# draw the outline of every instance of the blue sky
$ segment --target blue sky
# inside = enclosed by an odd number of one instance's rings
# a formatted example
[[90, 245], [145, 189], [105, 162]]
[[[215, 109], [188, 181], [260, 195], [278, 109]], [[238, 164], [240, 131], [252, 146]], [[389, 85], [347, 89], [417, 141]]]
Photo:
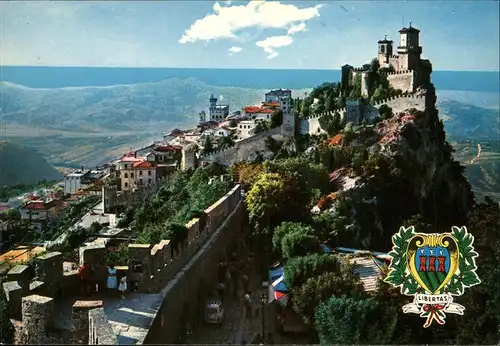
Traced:
[[352, 65], [360, 65], [369, 61], [377, 54], [377, 41], [386, 35], [397, 43], [399, 38], [399, 29], [411, 21], [413, 26], [419, 28], [424, 57], [430, 59], [435, 70], [499, 71], [499, 3], [495, 1], [401, 1], [306, 2], [248, 1], [224, 1], [86, 2], [42, 2], [0, 1], [2, 52], [0, 65], [37, 66], [90, 66], [157, 67], [249, 68], [336, 69], [348, 62]]

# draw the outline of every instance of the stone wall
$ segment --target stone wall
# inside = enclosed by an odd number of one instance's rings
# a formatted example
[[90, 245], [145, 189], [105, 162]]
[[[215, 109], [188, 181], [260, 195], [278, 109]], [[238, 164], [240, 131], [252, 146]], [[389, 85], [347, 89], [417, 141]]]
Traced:
[[276, 137], [280, 137], [282, 132], [281, 126], [258, 134], [238, 142], [232, 147], [227, 149], [218, 151], [209, 155], [203, 156], [201, 159], [202, 162], [210, 163], [217, 162], [224, 165], [230, 165], [236, 162], [247, 160], [251, 156], [259, 152], [266, 151], [265, 139], [269, 136]]
[[[206, 240], [162, 290], [163, 301], [143, 343], [148, 344], [169, 344], [174, 343], [181, 330], [188, 325], [195, 326], [203, 315], [204, 307], [207, 298], [211, 296], [210, 288], [215, 286], [217, 279], [217, 267], [221, 258], [232, 245], [245, 234], [246, 229], [245, 225], [246, 213], [242, 198], [235, 194], [229, 194], [226, 198], [213, 205], [208, 212], [213, 217], [206, 225], [206, 231], [210, 232]], [[226, 211], [230, 211], [229, 216], [223, 217]], [[216, 224], [222, 220], [222, 224]]]
[[417, 85], [416, 86], [417, 71], [399, 71], [397, 72], [387, 73], [387, 79], [390, 85], [395, 89], [399, 89], [405, 92], [414, 92]]
[[[373, 119], [379, 117], [379, 108], [384, 104], [392, 108], [393, 113], [399, 113], [409, 109], [414, 108], [421, 111], [425, 111], [426, 100], [425, 95], [419, 94], [420, 95], [413, 94], [405, 96], [403, 95], [389, 98], [379, 102], [374, 105], [370, 105], [366, 107], [363, 113], [363, 118]], [[300, 122], [300, 133], [303, 135], [307, 134], [311, 135], [315, 134], [316, 135], [321, 134], [326, 132], [321, 127], [319, 123], [319, 118], [322, 116], [329, 116], [333, 117], [335, 111], [322, 114], [323, 115], [311, 117], [307, 119], [302, 119]], [[345, 116], [345, 109], [340, 110], [341, 116], [343, 119]]]
[[346, 119], [345, 118], [346, 112], [346, 108], [340, 109], [328, 112], [318, 115], [311, 116], [306, 119], [301, 119], [299, 128], [300, 134], [305, 135], [305, 134], [314, 135], [318, 135], [326, 132], [322, 129], [320, 124], [319, 119], [324, 116], [333, 117], [336, 111], [340, 114], [342, 120]]
[[118, 344], [116, 335], [108, 321], [103, 309], [101, 308], [97, 308], [89, 311], [88, 316], [89, 336], [88, 345], [114, 345]]

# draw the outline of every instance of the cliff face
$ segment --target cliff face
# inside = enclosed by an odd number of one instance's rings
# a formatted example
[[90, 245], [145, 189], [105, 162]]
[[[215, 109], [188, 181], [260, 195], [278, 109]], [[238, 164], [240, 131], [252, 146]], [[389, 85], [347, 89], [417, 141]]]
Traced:
[[[443, 126], [438, 117], [438, 111], [435, 107], [436, 98], [434, 89], [431, 85], [425, 92], [426, 109], [422, 111], [411, 108], [380, 121], [372, 128], [362, 128], [351, 133], [345, 133], [341, 150], [350, 154], [351, 160], [339, 168], [337, 160], [333, 159], [335, 171], [331, 177], [337, 184], [336, 197], [331, 199], [330, 211], [338, 214], [340, 209], [348, 209], [349, 224], [346, 230], [336, 230], [338, 243], [344, 246], [385, 250], [390, 248], [390, 235], [397, 231], [402, 223], [419, 215], [423, 216], [417, 225], [418, 231], [428, 231], [439, 232], [448, 231], [452, 225], [460, 225], [466, 222], [465, 215], [473, 203], [473, 196], [469, 184], [462, 174], [463, 168], [452, 158], [452, 148], [446, 141]], [[335, 147], [335, 141], [330, 141], [328, 147]], [[432, 224], [433, 227], [424, 228], [422, 224]]]

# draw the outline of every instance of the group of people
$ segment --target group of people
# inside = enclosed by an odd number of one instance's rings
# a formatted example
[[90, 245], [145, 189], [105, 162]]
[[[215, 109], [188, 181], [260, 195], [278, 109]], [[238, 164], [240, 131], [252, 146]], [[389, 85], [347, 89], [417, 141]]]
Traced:
[[[107, 277], [106, 284], [108, 292], [115, 292], [117, 289], [121, 294], [122, 299], [125, 299], [125, 295], [128, 287], [127, 284], [127, 276], [125, 275], [122, 276], [118, 282], [117, 275], [117, 270], [113, 264], [110, 264], [107, 268]], [[85, 261], [79, 269], [78, 273], [80, 277], [82, 288], [82, 293], [85, 295], [90, 296], [92, 290], [93, 276], [94, 269]]]

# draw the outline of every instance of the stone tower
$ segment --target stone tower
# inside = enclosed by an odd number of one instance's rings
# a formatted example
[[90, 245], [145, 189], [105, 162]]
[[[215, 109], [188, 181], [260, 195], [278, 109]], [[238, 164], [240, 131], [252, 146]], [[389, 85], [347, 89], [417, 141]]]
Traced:
[[420, 30], [412, 27], [411, 22], [408, 28], [405, 27], [400, 30], [400, 43], [397, 49], [399, 56], [399, 70], [418, 70], [419, 68], [420, 60], [422, 52], [422, 48], [419, 44], [419, 34]]
[[214, 97], [214, 96], [212, 93], [209, 99], [210, 106], [209, 107], [209, 119], [212, 120], [214, 116], [215, 111], [217, 107], [217, 103], [218, 99]]
[[283, 115], [283, 121], [281, 129], [281, 134], [284, 136], [294, 136], [295, 134], [295, 120], [296, 122], [294, 110], [293, 109], [288, 112], [284, 112]]
[[385, 36], [384, 40], [382, 40], [378, 41], [378, 55], [377, 57], [381, 67], [388, 67], [390, 63], [390, 57], [392, 56], [393, 52], [393, 41], [389, 40], [387, 40], [387, 36]]
[[181, 170], [185, 171], [189, 169], [196, 168], [196, 153], [198, 149], [197, 145], [193, 143], [191, 143], [183, 148], [182, 153], [181, 166]]
[[206, 112], [202, 110], [199, 114], [199, 123], [203, 123], [206, 122]]

